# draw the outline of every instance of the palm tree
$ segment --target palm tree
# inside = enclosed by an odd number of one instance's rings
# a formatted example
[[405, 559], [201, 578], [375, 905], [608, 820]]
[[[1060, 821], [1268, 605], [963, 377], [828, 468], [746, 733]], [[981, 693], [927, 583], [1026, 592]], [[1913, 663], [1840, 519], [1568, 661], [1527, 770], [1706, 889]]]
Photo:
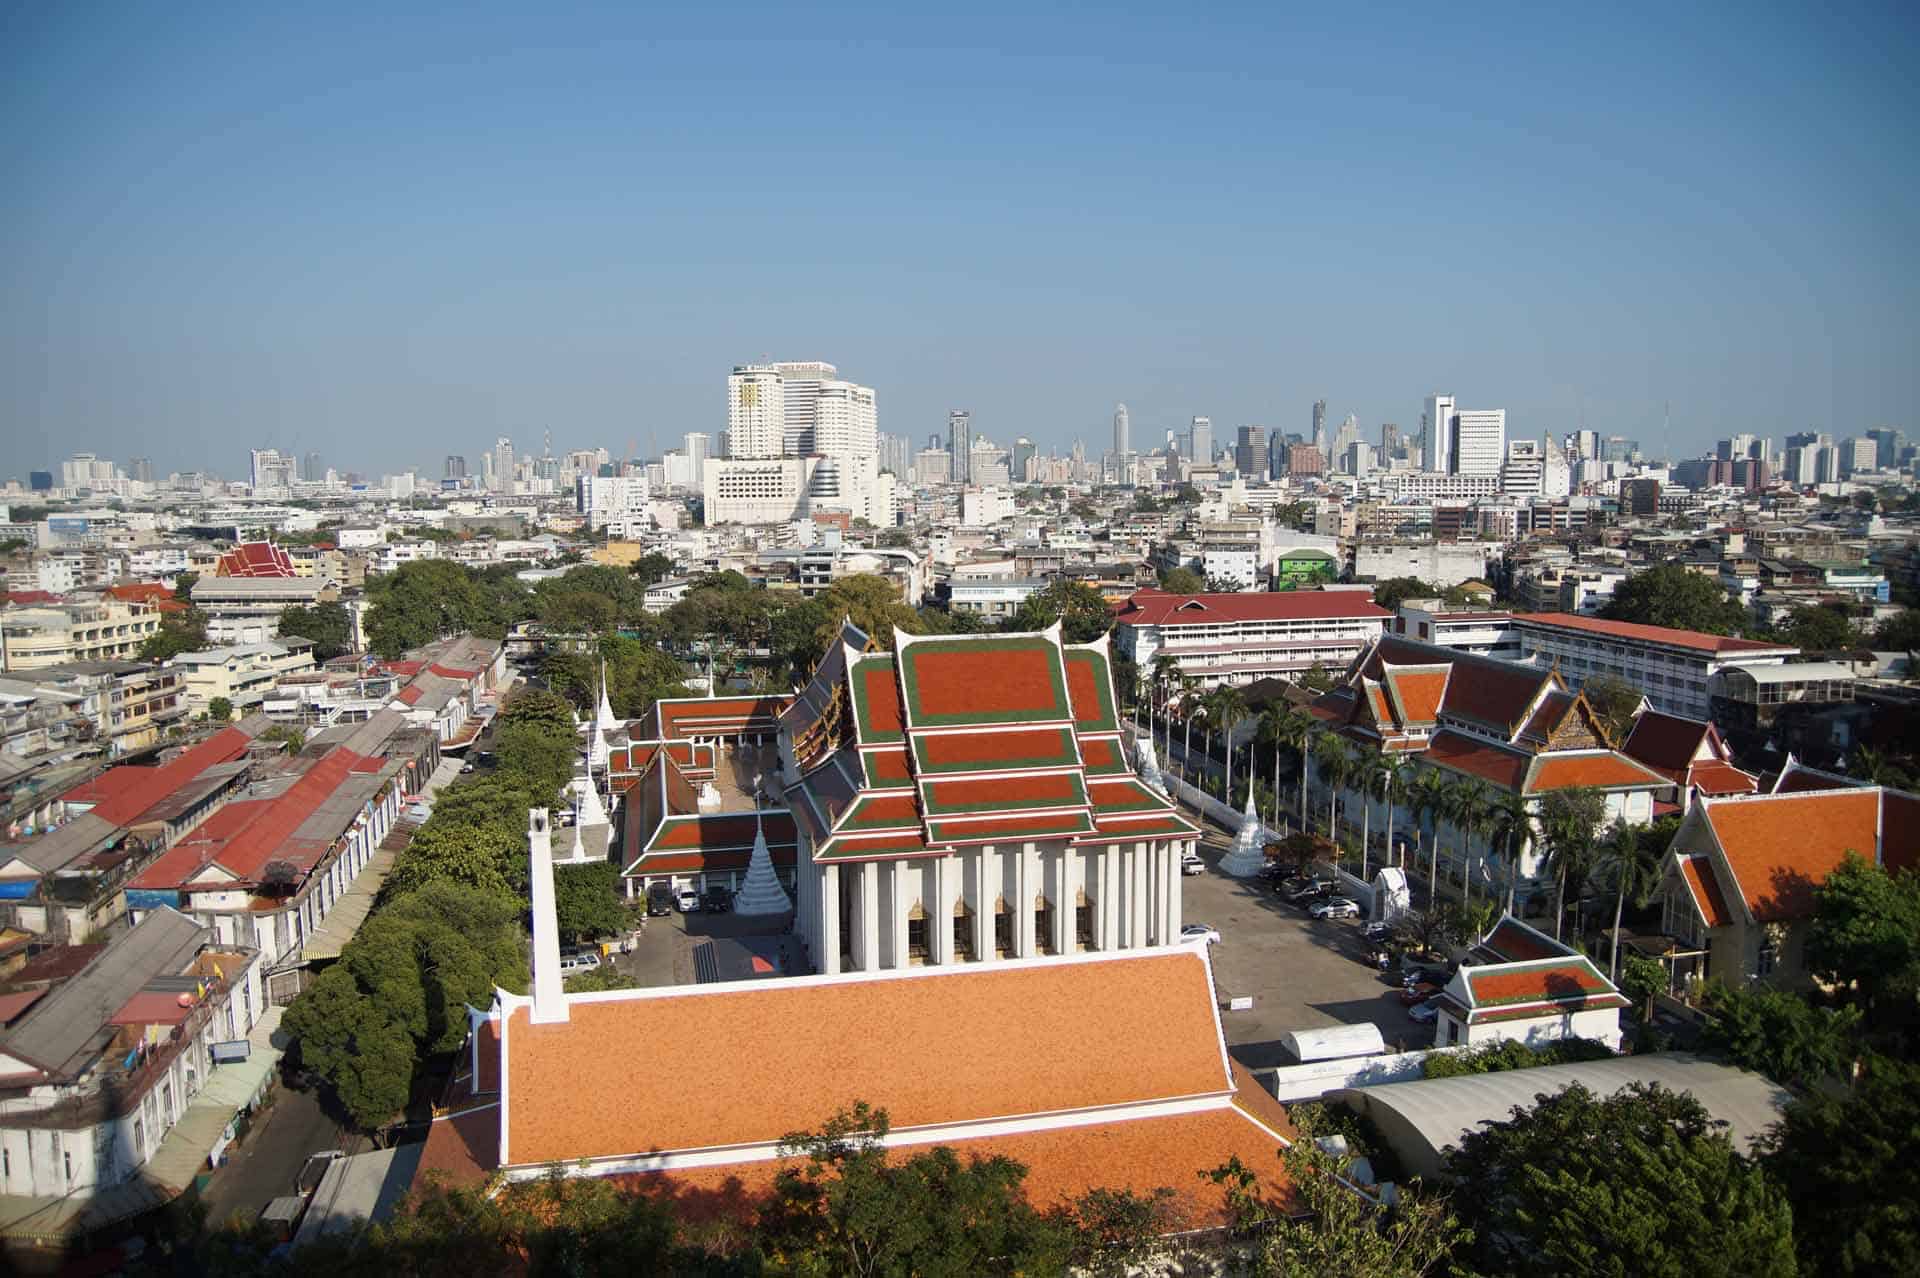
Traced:
[[1555, 906], [1555, 938], [1559, 939], [1562, 932], [1565, 892], [1570, 877], [1577, 883], [1588, 873], [1597, 829], [1605, 814], [1605, 795], [1600, 791], [1582, 787], [1551, 792], [1542, 805], [1540, 822], [1549, 857], [1554, 866], [1556, 881]]
[[[1197, 680], [1190, 676], [1183, 674], [1177, 676], [1177, 685], [1180, 690], [1180, 700], [1183, 725], [1183, 747], [1180, 769], [1180, 778], [1183, 783], [1187, 783], [1188, 771], [1187, 766], [1190, 753], [1190, 741], [1192, 721], [1196, 705]], [[1169, 749], [1170, 745], [1170, 732], [1169, 728]]]
[[1409, 789], [1410, 802], [1417, 821], [1424, 819], [1430, 850], [1430, 868], [1428, 909], [1432, 910], [1437, 900], [1438, 820], [1447, 803], [1451, 785], [1446, 776], [1437, 770], [1431, 768], [1422, 772]]
[[1364, 881], [1367, 873], [1371, 806], [1373, 799], [1380, 794], [1388, 771], [1388, 763], [1385, 756], [1376, 746], [1362, 745], [1357, 747], [1354, 776], [1362, 798], [1363, 817], [1359, 876]]
[[1270, 825], [1276, 829], [1279, 824], [1278, 816], [1281, 752], [1287, 741], [1294, 713], [1284, 702], [1277, 699], [1267, 703], [1260, 711], [1257, 720], [1256, 738], [1261, 744], [1272, 746], [1274, 753], [1273, 805], [1269, 817]]
[[1380, 757], [1380, 773], [1381, 789], [1385, 804], [1386, 832], [1386, 864], [1394, 864], [1394, 827], [1396, 806], [1406, 801], [1412, 766], [1404, 757], [1383, 753]]
[[1329, 797], [1328, 838], [1338, 845], [1337, 818], [1338, 792], [1352, 773], [1353, 761], [1344, 740], [1332, 731], [1322, 731], [1315, 737], [1314, 756], [1322, 777], [1328, 783]]
[[1491, 800], [1491, 792], [1485, 781], [1477, 777], [1470, 777], [1455, 785], [1449, 816], [1461, 831], [1461, 877], [1464, 900], [1471, 902], [1471, 834], [1486, 816]]
[[1229, 807], [1233, 807], [1232, 775], [1233, 728], [1246, 717], [1246, 705], [1243, 694], [1236, 688], [1223, 684], [1213, 690], [1206, 699], [1209, 719], [1218, 723], [1222, 734], [1225, 754], [1225, 780], [1224, 797]]
[[1152, 681], [1159, 692], [1166, 738], [1164, 754], [1171, 755], [1171, 690], [1180, 676], [1178, 663], [1171, 655], [1163, 651], [1155, 657], [1150, 668]]
[[1290, 709], [1278, 739], [1296, 755], [1299, 771], [1299, 798], [1298, 813], [1301, 831], [1308, 828], [1307, 798], [1307, 778], [1309, 751], [1316, 721], [1306, 713]]
[[1623, 819], [1617, 819], [1604, 836], [1599, 849], [1603, 864], [1612, 869], [1616, 880], [1616, 906], [1613, 923], [1609, 980], [1617, 982], [1619, 963], [1619, 932], [1625, 898], [1632, 892], [1638, 905], [1644, 904], [1664, 854], [1653, 842], [1641, 840], [1642, 827], [1627, 824]]
[[1502, 792], [1493, 802], [1488, 814], [1490, 821], [1490, 837], [1500, 842], [1507, 860], [1507, 887], [1505, 909], [1508, 914], [1513, 913], [1519, 862], [1526, 839], [1531, 836], [1531, 813], [1524, 798], [1511, 792]]

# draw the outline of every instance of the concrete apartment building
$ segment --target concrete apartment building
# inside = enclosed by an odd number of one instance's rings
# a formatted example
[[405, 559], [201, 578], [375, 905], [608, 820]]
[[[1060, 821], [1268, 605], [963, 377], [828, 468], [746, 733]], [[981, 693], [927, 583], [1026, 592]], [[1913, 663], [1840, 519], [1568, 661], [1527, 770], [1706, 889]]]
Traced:
[[160, 630], [161, 613], [152, 606], [107, 598], [96, 602], [37, 604], [29, 607], [0, 609], [0, 669], [12, 672], [38, 669], [73, 662], [135, 659], [144, 641]]
[[1247, 684], [1264, 677], [1298, 675], [1319, 664], [1331, 672], [1343, 671], [1373, 639], [1383, 633], [1393, 614], [1373, 604], [1365, 590], [1298, 591], [1278, 593], [1211, 593], [1180, 595], [1145, 588], [1132, 595], [1115, 613], [1115, 650], [1146, 670], [1162, 652], [1174, 657], [1182, 673], [1199, 681], [1203, 687]]
[[291, 638], [281, 641], [236, 645], [180, 654], [171, 661], [180, 676], [187, 707], [195, 715], [204, 715], [214, 698], [226, 698], [237, 715], [259, 709], [268, 694], [283, 676], [301, 673], [314, 668], [312, 640]]
[[1598, 675], [1617, 676], [1641, 691], [1657, 711], [1705, 721], [1711, 717], [1711, 682], [1717, 673], [1733, 667], [1776, 666], [1799, 654], [1795, 647], [1563, 613], [1515, 615], [1512, 623], [1524, 656], [1539, 665], [1555, 667], [1575, 687]]

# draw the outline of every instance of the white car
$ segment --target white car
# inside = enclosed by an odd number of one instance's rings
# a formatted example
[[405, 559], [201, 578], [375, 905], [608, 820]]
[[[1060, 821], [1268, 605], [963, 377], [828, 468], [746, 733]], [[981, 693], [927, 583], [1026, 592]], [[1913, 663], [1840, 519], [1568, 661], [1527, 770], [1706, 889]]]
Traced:
[[1221, 937], [1217, 930], [1203, 923], [1191, 923], [1183, 926], [1181, 934], [1181, 941], [1188, 942], [1203, 940], [1210, 945], [1220, 942]]
[[676, 893], [675, 898], [676, 908], [683, 914], [695, 913], [699, 911], [700, 905], [699, 895], [692, 887], [680, 888]]
[[1204, 873], [1205, 865], [1201, 857], [1196, 853], [1183, 854], [1181, 866], [1183, 875], [1190, 876], [1196, 876]]
[[1333, 897], [1311, 904], [1309, 911], [1313, 918], [1322, 919], [1357, 917], [1361, 911], [1356, 901], [1342, 897]]

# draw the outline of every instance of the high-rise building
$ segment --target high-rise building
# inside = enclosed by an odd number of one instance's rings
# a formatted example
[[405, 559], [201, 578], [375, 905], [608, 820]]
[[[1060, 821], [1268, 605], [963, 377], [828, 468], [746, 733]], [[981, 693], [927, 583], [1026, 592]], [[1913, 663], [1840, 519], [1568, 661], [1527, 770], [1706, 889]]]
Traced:
[[874, 392], [871, 388], [844, 381], [823, 381], [811, 393], [812, 420], [808, 433], [809, 453], [839, 459], [871, 459], [876, 457], [878, 448], [877, 412]]
[[1435, 392], [1429, 395], [1424, 402], [1421, 423], [1421, 437], [1422, 465], [1426, 471], [1438, 473], [1452, 473], [1451, 452], [1454, 405], [1453, 395]]
[[1379, 455], [1383, 464], [1389, 463], [1400, 450], [1400, 432], [1396, 423], [1386, 422], [1381, 425]]
[[1191, 419], [1187, 455], [1194, 464], [1204, 466], [1211, 464], [1213, 457], [1213, 445], [1212, 428], [1210, 418], [1205, 416], [1196, 416]]
[[1020, 483], [1031, 482], [1030, 464], [1037, 451], [1036, 446], [1029, 438], [1022, 436], [1017, 438], [1011, 450], [1010, 457], [1011, 478], [1013, 482]]
[[1899, 466], [1905, 446], [1904, 432], [1891, 427], [1880, 427], [1868, 430], [1865, 435], [1876, 443], [1876, 469], [1891, 469]]
[[1288, 445], [1285, 457], [1285, 473], [1291, 476], [1303, 477], [1324, 475], [1326, 469], [1324, 455], [1320, 449], [1310, 444]]
[[951, 458], [950, 481], [964, 484], [971, 482], [970, 463], [972, 448], [972, 436], [970, 412], [963, 410], [954, 410], [949, 413], [947, 448]]
[[828, 451], [816, 445], [815, 435], [818, 401], [824, 387], [838, 381], [837, 366], [819, 361], [778, 362], [771, 366], [782, 378], [782, 456], [796, 457]]
[[463, 481], [468, 475], [468, 467], [467, 460], [464, 455], [450, 454], [445, 456], [444, 465], [444, 478]]
[[1584, 428], [1571, 433], [1567, 440], [1567, 447], [1574, 461], [1594, 460], [1600, 458], [1599, 435], [1597, 431]]
[[1268, 433], [1264, 427], [1256, 425], [1244, 425], [1239, 428], [1235, 452], [1235, 469], [1243, 477], [1250, 480], [1265, 479], [1269, 474]]
[[1878, 445], [1874, 439], [1863, 436], [1847, 438], [1839, 445], [1840, 457], [1840, 471], [1843, 476], [1850, 476], [1856, 473], [1875, 469], [1878, 463]]
[[317, 451], [309, 451], [305, 456], [302, 468], [302, 477], [306, 482], [315, 483], [325, 481], [325, 469], [321, 454]]
[[733, 369], [728, 380], [728, 409], [727, 454], [730, 459], [772, 459], [782, 456], [785, 434], [785, 409], [784, 378], [774, 365], [740, 365]]
[[1507, 444], [1505, 461], [1501, 473], [1501, 492], [1508, 495], [1524, 497], [1540, 496], [1543, 492], [1547, 445], [1542, 441], [1527, 439], [1514, 439]]
[[1124, 462], [1130, 452], [1130, 428], [1128, 411], [1124, 403], [1118, 403], [1113, 416], [1113, 451], [1116, 457]]
[[920, 451], [916, 456], [913, 464], [914, 480], [919, 485], [928, 486], [950, 482], [952, 477], [952, 455], [947, 449], [931, 447]]
[[296, 472], [296, 459], [275, 449], [250, 450], [249, 485], [254, 491], [289, 488], [294, 480]]
[[[1344, 420], [1335, 438], [1332, 455], [1336, 457], [1344, 457], [1348, 448], [1353, 444], [1359, 441], [1360, 429], [1357, 416], [1349, 414]], [[1319, 445], [1325, 451], [1324, 443]]]
[[1470, 410], [1460, 409], [1453, 412], [1452, 438], [1449, 448], [1451, 459], [1450, 473], [1466, 475], [1482, 475], [1499, 476], [1505, 458], [1506, 446], [1505, 410]]
[[493, 490], [499, 493], [511, 495], [514, 490], [516, 456], [510, 437], [498, 437], [492, 451], [493, 461]]
[[29, 471], [29, 487], [32, 492], [46, 492], [51, 491], [54, 485], [52, 471]]
[[1312, 433], [1309, 441], [1316, 447], [1324, 449], [1325, 442], [1327, 404], [1324, 399], [1319, 399], [1314, 402], [1312, 410]]
[[149, 483], [153, 482], [153, 467], [150, 458], [140, 457], [131, 460], [127, 466], [127, 477], [138, 482]]

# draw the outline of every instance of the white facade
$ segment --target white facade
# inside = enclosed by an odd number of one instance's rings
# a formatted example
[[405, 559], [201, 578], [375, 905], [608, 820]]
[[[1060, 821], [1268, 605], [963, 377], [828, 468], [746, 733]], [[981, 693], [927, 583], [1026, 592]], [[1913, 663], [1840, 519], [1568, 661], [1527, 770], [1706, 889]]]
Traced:
[[785, 436], [785, 395], [784, 380], [776, 365], [745, 365], [735, 367], [728, 379], [728, 411], [727, 456], [733, 459], [773, 459], [782, 456]]
[[961, 525], [967, 527], [985, 527], [1013, 517], [1016, 509], [1013, 494], [1006, 489], [996, 487], [976, 488], [963, 491], [961, 502]]
[[613, 521], [646, 516], [649, 498], [649, 486], [645, 477], [617, 477], [581, 476], [576, 483], [576, 511], [587, 517], [591, 528], [598, 530]]
[[770, 457], [750, 460], [736, 458], [722, 459], [711, 458], [706, 462], [702, 485], [705, 505], [705, 521], [709, 526], [725, 523], [785, 523], [802, 517], [809, 484], [819, 459]]
[[1506, 452], [1506, 429], [1505, 410], [1473, 410], [1459, 409], [1453, 414], [1452, 469], [1456, 474], [1499, 476]]
[[1422, 444], [1425, 470], [1436, 473], [1447, 473], [1451, 471], [1452, 419], [1454, 412], [1454, 396], [1435, 392], [1424, 400], [1422, 419]]
[[1486, 577], [1490, 546], [1470, 542], [1377, 542], [1361, 541], [1354, 548], [1354, 576], [1380, 582], [1395, 577], [1410, 576], [1434, 585], [1451, 586]]
[[1705, 721], [1711, 718], [1710, 680], [1718, 671], [1735, 666], [1778, 666], [1799, 652], [1793, 647], [1721, 639], [1697, 633], [1595, 621], [1576, 626], [1522, 614], [1513, 619], [1526, 658], [1543, 667], [1553, 664], [1574, 688], [1598, 674], [1621, 678], [1641, 691], [1657, 711]]

